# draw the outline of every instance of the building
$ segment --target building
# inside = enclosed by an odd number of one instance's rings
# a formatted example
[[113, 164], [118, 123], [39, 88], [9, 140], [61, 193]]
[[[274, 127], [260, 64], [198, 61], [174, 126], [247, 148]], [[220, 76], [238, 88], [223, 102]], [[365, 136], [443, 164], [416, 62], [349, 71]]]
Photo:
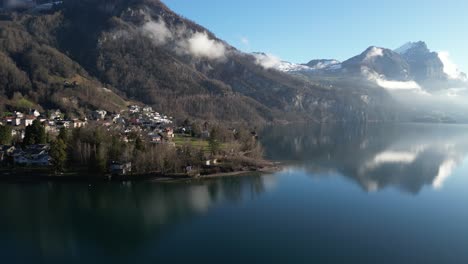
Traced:
[[59, 119], [63, 119], [63, 115], [60, 110], [51, 110], [49, 113], [50, 119], [52, 120]]
[[82, 120], [76, 119], [72, 121], [73, 126], [71, 127], [76, 128], [81, 128], [86, 126], [87, 125], [87, 121], [85, 119], [84, 121]]
[[132, 170], [132, 166], [131, 162], [124, 163], [120, 162], [113, 161], [110, 165], [109, 168], [110, 173], [113, 175], [125, 175], [130, 174]]
[[93, 119], [98, 120], [104, 120], [107, 114], [107, 111], [103, 110], [95, 110], [97, 111], [93, 111], [92, 114]]
[[19, 165], [28, 166], [49, 166], [51, 159], [49, 155], [49, 145], [31, 145], [23, 149], [16, 149], [12, 154], [14, 163]]
[[29, 115], [33, 116], [37, 117], [36, 118], [40, 116], [40, 112], [35, 109], [34, 109], [30, 110], [30, 111]]
[[139, 113], [140, 111], [140, 107], [137, 105], [133, 105], [129, 106], [129, 112], [132, 113]]
[[67, 129], [71, 127], [71, 125], [72, 121], [64, 120], [60, 121], [55, 122], [55, 127], [56, 125], [57, 129], [65, 128]]
[[32, 115], [28, 116], [26, 116], [23, 118], [21, 123], [26, 127], [32, 125], [33, 121], [36, 120], [36, 117]]
[[24, 117], [24, 114], [21, 112], [16, 112], [14, 113], [16, 117], [16, 118], [20, 118], [20, 119]]
[[42, 167], [51, 165], [50, 164], [50, 157], [48, 153], [36, 156], [32, 156], [20, 155], [14, 156], [14, 162], [19, 165], [28, 166], [37, 166]]
[[6, 161], [5, 160], [8, 156], [12, 156], [15, 150], [15, 148], [14, 146], [10, 146], [0, 145], [0, 162]]
[[173, 128], [165, 128], [164, 130], [164, 134], [165, 134], [167, 138], [174, 138], [175, 134], [174, 136], [174, 132]]
[[3, 119], [3, 123], [5, 123], [7, 125], [13, 126], [17, 126], [21, 125], [21, 118], [18, 118], [14, 116], [7, 116], [9, 117], [4, 117]]
[[143, 112], [153, 112], [153, 111], [152, 107], [148, 106], [146, 106], [143, 108]]

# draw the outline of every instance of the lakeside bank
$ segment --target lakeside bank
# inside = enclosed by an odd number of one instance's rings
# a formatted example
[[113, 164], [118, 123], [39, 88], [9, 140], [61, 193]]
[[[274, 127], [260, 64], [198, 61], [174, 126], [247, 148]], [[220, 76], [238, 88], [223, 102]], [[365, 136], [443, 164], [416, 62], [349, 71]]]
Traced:
[[129, 181], [136, 182], [142, 182], [146, 181], [153, 182], [167, 182], [191, 180], [200, 180], [227, 177], [231, 177], [248, 175], [253, 173], [266, 174], [272, 174], [281, 171], [282, 166], [279, 162], [263, 161], [262, 165], [256, 166], [246, 166], [233, 170], [221, 169], [221, 166], [212, 168], [211, 172], [205, 171], [201, 173], [165, 173], [159, 172], [140, 174], [115, 175], [109, 174], [93, 173], [85, 171], [71, 171], [63, 173], [53, 173], [49, 170], [33, 168], [22, 168], [4, 169], [0, 170], [0, 182], [9, 183], [33, 183], [44, 182], [85, 183], [108, 182], [125, 182]]

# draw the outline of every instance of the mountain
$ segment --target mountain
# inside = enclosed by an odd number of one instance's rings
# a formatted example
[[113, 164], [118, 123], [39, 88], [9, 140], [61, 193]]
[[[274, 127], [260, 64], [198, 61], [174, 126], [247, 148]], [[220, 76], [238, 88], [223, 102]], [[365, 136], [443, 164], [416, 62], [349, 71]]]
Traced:
[[430, 51], [427, 46], [425, 42], [420, 41], [413, 43], [409, 42], [395, 51], [407, 62], [410, 67], [412, 76], [414, 80], [418, 81], [435, 80], [446, 80], [448, 77], [444, 70], [444, 64], [440, 59], [438, 53]]
[[342, 65], [342, 72], [350, 74], [358, 74], [369, 71], [385, 77], [390, 80], [406, 81], [410, 79], [410, 67], [406, 61], [397, 53], [391, 50], [372, 46], [367, 49], [361, 54], [343, 62]]
[[[468, 122], [466, 115], [468, 108], [466, 101], [468, 97], [468, 79], [465, 73], [458, 70], [446, 52], [432, 52], [424, 41], [418, 42], [409, 42], [394, 50], [372, 46], [360, 54], [340, 63], [334, 60], [331, 66], [325, 64], [329, 61], [319, 60], [313, 60], [307, 64], [308, 70], [289, 71], [290, 74], [327, 87], [345, 87], [350, 90], [354, 90], [367, 86], [367, 90], [374, 89], [387, 91], [398, 108], [396, 114], [401, 121], [448, 122]], [[314, 70], [310, 70], [317, 65], [326, 65], [325, 67], [318, 67]]]
[[[409, 42], [394, 50], [385, 48], [372, 46], [368, 48], [362, 53], [347, 60], [342, 63], [336, 60], [315, 60], [303, 65], [309, 68], [292, 68], [285, 71], [294, 74], [301, 74], [314, 79], [321, 76], [347, 76], [351, 79], [356, 78], [370, 79], [372, 80], [379, 79], [387, 81], [400, 82], [414, 82], [421, 86], [428, 91], [441, 90], [453, 87], [467, 86], [468, 79], [466, 74], [459, 71], [453, 63], [449, 61], [448, 55], [442, 52], [434, 52], [429, 49], [426, 43], [422, 41], [416, 42]], [[283, 62], [285, 65], [289, 62]]]
[[337, 70], [341, 69], [342, 66], [340, 61], [332, 59], [315, 59], [317, 60], [312, 60], [305, 64], [307, 66], [314, 70]]
[[251, 54], [255, 57], [257, 63], [262, 66], [266, 69], [274, 69], [283, 72], [289, 73], [290, 72], [307, 71], [311, 71], [314, 70], [306, 65], [293, 63], [285, 61], [280, 60], [280, 59], [273, 55], [264, 53], [265, 52], [255, 52]]
[[393, 112], [385, 110], [391, 100], [386, 92], [361, 87], [352, 90], [341, 87], [334, 88], [278, 71], [267, 62], [254, 55], [242, 53], [201, 26], [176, 14], [159, 0], [69, 0], [45, 10], [29, 10], [21, 12], [4, 11], [0, 16], [0, 79], [1, 108], [8, 110], [20, 107], [59, 108], [72, 115], [84, 115], [91, 110], [102, 109], [116, 112], [135, 102], [148, 104], [179, 119], [187, 118], [256, 124], [271, 122], [285, 122], [302, 120], [362, 122], [368, 120], [393, 119]]

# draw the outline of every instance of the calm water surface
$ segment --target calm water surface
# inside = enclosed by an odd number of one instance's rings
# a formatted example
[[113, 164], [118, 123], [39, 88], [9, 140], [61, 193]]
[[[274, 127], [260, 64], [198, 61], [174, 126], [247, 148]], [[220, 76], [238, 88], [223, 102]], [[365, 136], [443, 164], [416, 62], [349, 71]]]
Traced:
[[147, 183], [90, 185], [86, 184], [57, 184], [49, 183], [24, 185], [0, 184], [0, 257], [2, 263], [468, 263], [468, 126], [444, 125], [387, 125], [360, 127], [332, 127], [290, 126], [269, 128], [264, 131], [262, 137], [269, 158], [285, 162], [285, 170], [273, 175], [255, 175], [188, 183], [162, 184]]

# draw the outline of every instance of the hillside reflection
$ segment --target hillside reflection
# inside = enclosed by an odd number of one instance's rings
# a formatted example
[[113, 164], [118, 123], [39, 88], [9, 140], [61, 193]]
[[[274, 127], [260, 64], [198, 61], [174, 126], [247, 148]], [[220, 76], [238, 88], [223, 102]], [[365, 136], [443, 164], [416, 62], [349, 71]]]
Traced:
[[[72, 185], [50, 184], [28, 185], [0, 185], [0, 207], [2, 208], [0, 218], [0, 246], [5, 241], [10, 241], [0, 251], [7, 260], [9, 253], [16, 261], [22, 254], [9, 251], [8, 246], [14, 247], [15, 242], [21, 245], [22, 249], [28, 252], [28, 256], [36, 255], [46, 262], [57, 260], [76, 254], [87, 260], [85, 256], [101, 254], [103, 258], [112, 257], [119, 262], [130, 256], [143, 245], [149, 242], [159, 243], [153, 239], [170, 232], [172, 226], [204, 214], [221, 203], [238, 202], [248, 199], [254, 199], [273, 185], [274, 177], [252, 176], [229, 178], [192, 183], [152, 184], [148, 183], [132, 184]], [[98, 252], [86, 252], [93, 247], [98, 248]]]
[[440, 126], [416, 124], [394, 125], [372, 125], [356, 127], [350, 126], [288, 126], [267, 128], [263, 135], [263, 140], [267, 147], [267, 155], [272, 159], [284, 161], [294, 167], [306, 170], [313, 178], [337, 173], [351, 179], [360, 185], [364, 190], [369, 192], [381, 190], [387, 187], [395, 187], [405, 192], [416, 194], [424, 187], [442, 188], [445, 181], [461, 163], [468, 152], [468, 126]]

